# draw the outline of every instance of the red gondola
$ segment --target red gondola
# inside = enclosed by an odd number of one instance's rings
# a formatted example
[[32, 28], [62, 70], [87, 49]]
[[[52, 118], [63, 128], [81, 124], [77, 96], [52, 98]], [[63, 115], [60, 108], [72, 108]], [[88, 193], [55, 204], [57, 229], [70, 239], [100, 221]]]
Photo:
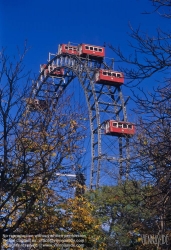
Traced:
[[58, 48], [58, 54], [64, 54], [62, 53], [66, 54], [65, 53], [76, 55], [78, 55], [78, 48], [79, 47], [68, 44], [60, 44]]
[[124, 76], [122, 72], [113, 71], [104, 69], [100, 69], [97, 73], [96, 71], [95, 79], [97, 83], [105, 84], [115, 86], [119, 86], [123, 84], [124, 82]]
[[56, 65], [48, 65], [48, 66], [45, 64], [44, 64], [40, 65], [40, 67], [41, 73], [44, 69], [44, 76], [47, 76], [48, 74], [53, 77], [62, 77], [64, 74], [64, 69], [62, 68], [57, 68]]
[[103, 47], [93, 45], [85, 44], [81, 44], [78, 46], [78, 50], [79, 56], [84, 57], [86, 57], [88, 55], [90, 59], [103, 60], [103, 59], [105, 55], [105, 48]]
[[105, 134], [115, 136], [126, 136], [130, 137], [134, 135], [135, 133], [135, 125], [133, 123], [121, 121], [109, 120], [107, 122], [106, 120], [105, 129]]

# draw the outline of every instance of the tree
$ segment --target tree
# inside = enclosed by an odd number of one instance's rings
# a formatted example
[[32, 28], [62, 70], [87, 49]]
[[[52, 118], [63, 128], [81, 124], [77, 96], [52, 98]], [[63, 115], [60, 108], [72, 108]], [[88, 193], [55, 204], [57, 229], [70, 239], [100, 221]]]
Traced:
[[[85, 187], [84, 183], [80, 182], [79, 178], [75, 181], [74, 185], [77, 189], [76, 193], [76, 197], [64, 200], [61, 200], [59, 196], [57, 196], [55, 192], [47, 187], [43, 187], [41, 193], [39, 194], [30, 214], [22, 222], [20, 226], [17, 231], [21, 235], [25, 234], [28, 235], [37, 235], [35, 234], [61, 236], [61, 240], [66, 236], [70, 244], [76, 244], [76, 246], [70, 249], [82, 249], [86, 247], [87, 249], [91, 249], [95, 247], [102, 250], [105, 249], [104, 236], [102, 232], [100, 222], [96, 216], [93, 216], [94, 207], [87, 198], [82, 195], [82, 191]], [[35, 244], [39, 245], [43, 238], [36, 238], [32, 237], [33, 240], [37, 240]], [[4, 243], [5, 247], [9, 247], [8, 239]], [[51, 244], [51, 248], [56, 249], [52, 242]], [[74, 238], [75, 234], [78, 237]]]
[[96, 191], [90, 192], [86, 194], [88, 198], [94, 209], [92, 213], [100, 222], [103, 235], [104, 242], [107, 246], [107, 249], [145, 249], [156, 249], [156, 245], [143, 246], [142, 241], [142, 234], [151, 234], [154, 226], [150, 221], [155, 218], [156, 214], [155, 210], [152, 211], [148, 209], [144, 200], [144, 196], [150, 192], [150, 188], [145, 187], [141, 182], [135, 181], [127, 181], [119, 185], [115, 186], [105, 186]]
[[[74, 165], [75, 155], [82, 154], [82, 149], [79, 143], [84, 136], [84, 129], [81, 123], [82, 115], [78, 113], [73, 113], [70, 108], [69, 99], [58, 98], [56, 102], [48, 99], [48, 95], [42, 100], [35, 99], [29, 81], [28, 75], [24, 73], [23, 59], [28, 49], [25, 47], [23, 53], [18, 55], [19, 58], [12, 62], [3, 49], [0, 54], [0, 82], [1, 86], [0, 93], [0, 133], [1, 137], [0, 152], [0, 171], [1, 175], [0, 190], [0, 250], [2, 245], [3, 235], [10, 235], [21, 231], [21, 227], [31, 214], [36, 211], [35, 206], [39, 206], [39, 199], [45, 189], [49, 190], [50, 193], [56, 192], [56, 196], [64, 199], [59, 193], [67, 183], [59, 183], [58, 178], [55, 174], [56, 172], [61, 173], [66, 172]], [[57, 187], [53, 191], [52, 183]]]
[[170, 189], [171, 183], [171, 172], [170, 165], [171, 167], [170, 146], [170, 137], [171, 131], [170, 124], [171, 120], [170, 109], [170, 103], [171, 101], [169, 96], [171, 85], [164, 86], [166, 87], [156, 89], [154, 94], [151, 94], [151, 97], [145, 95], [145, 97], [141, 99], [137, 99], [139, 117], [141, 114], [141, 116], [137, 122], [137, 133], [134, 142], [134, 152], [136, 149], [136, 153], [131, 165], [132, 171], [132, 177], [135, 178], [135, 171], [136, 173], [136, 178], [141, 179], [144, 185], [150, 187], [150, 192], [144, 196], [144, 200], [147, 208], [152, 211], [156, 211], [155, 221], [152, 218], [155, 235], [159, 231], [165, 234], [171, 235], [170, 226], [171, 217], [170, 219], [171, 208], [171, 193]]
[[[130, 31], [131, 29], [129, 46], [132, 48], [132, 53], [128, 57], [124, 55], [120, 47], [115, 48], [111, 45], [109, 45], [111, 49], [115, 52], [118, 57], [118, 60], [123, 63], [123, 62], [127, 62], [127, 67], [120, 67], [121, 71], [125, 72], [125, 77], [130, 81], [128, 82], [133, 82], [137, 84], [157, 73], [163, 73], [163, 79], [162, 81], [167, 83], [170, 79], [169, 75], [170, 75], [169, 69], [171, 65], [170, 53], [171, 33], [168, 29], [165, 32], [165, 27], [156, 29], [155, 34], [157, 35], [149, 36], [146, 32], [142, 32], [140, 28], [134, 29], [130, 24]], [[149, 0], [149, 2], [152, 2], [154, 7], [154, 12], [157, 12], [160, 16], [162, 18], [170, 19], [171, 15], [170, 16], [170, 11], [171, 5], [170, 0]], [[165, 76], [164, 73], [168, 73]]]
[[[145, 194], [143, 199], [147, 208], [151, 211], [155, 211], [155, 217], [151, 218], [151, 222], [153, 225], [153, 232], [156, 233], [160, 231], [165, 234], [171, 235], [170, 228], [171, 197], [170, 188], [170, 168], [171, 164], [170, 151], [170, 124], [171, 120], [170, 104], [171, 100], [170, 95], [171, 87], [170, 83], [171, 78], [170, 77], [171, 55], [170, 51], [171, 37], [171, 32], [167, 30], [166, 32], [164, 27], [156, 30], [156, 36], [150, 36], [147, 34], [142, 32], [139, 28], [134, 30], [131, 26], [131, 39], [130, 46], [134, 51], [133, 56], [126, 57], [120, 48], [110, 47], [116, 54], [121, 62], [127, 63], [127, 68], [121, 68], [129, 82], [136, 85], [157, 74], [162, 78], [162, 84], [155, 87], [153, 93], [146, 93], [142, 89], [138, 97], [134, 92], [134, 98], [137, 106], [134, 110], [137, 115], [137, 132], [132, 147], [135, 153], [133, 158], [131, 160], [131, 171], [130, 178], [141, 180], [144, 186], [150, 187], [148, 194]], [[163, 18], [170, 19], [170, 12], [171, 2], [167, 0], [151, 0], [154, 6], [154, 12], [157, 12]], [[168, 246], [161, 246], [162, 249], [169, 249], [170, 245]]]
[[100, 222], [96, 216], [93, 216], [94, 206], [86, 197], [82, 196], [77, 196], [73, 199], [69, 199], [66, 203], [61, 206], [65, 210], [64, 223], [65, 232], [68, 234], [74, 235], [76, 234], [85, 236], [84, 241], [84, 249], [86, 246], [86, 249], [91, 249], [96, 248], [100, 250], [105, 249], [106, 243], [105, 245], [104, 236], [102, 233], [100, 226]]

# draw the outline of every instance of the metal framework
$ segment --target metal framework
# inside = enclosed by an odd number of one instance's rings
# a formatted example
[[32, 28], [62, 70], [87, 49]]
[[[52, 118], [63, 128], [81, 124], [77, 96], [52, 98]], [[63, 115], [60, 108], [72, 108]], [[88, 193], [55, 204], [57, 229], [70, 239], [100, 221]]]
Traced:
[[[109, 136], [104, 134], [104, 123], [106, 120], [113, 119], [120, 121], [127, 121], [126, 105], [129, 98], [128, 96], [125, 101], [120, 87], [110, 86], [102, 84], [97, 84], [95, 81], [95, 74], [99, 68], [110, 69], [110, 66], [103, 62], [96, 60], [91, 60], [88, 58], [82, 58], [76, 55], [64, 54], [59, 55], [49, 53], [49, 57], [48, 62], [40, 74], [37, 80], [33, 85], [34, 98], [45, 98], [48, 92], [48, 98], [56, 102], [59, 97], [73, 79], [77, 77], [83, 89], [87, 104], [89, 116], [91, 136], [91, 160], [90, 183], [90, 189], [97, 188], [101, 185], [104, 180], [105, 183], [104, 177], [106, 172], [113, 173], [114, 169], [120, 179], [128, 175], [129, 167], [129, 138]], [[55, 69], [64, 68], [64, 77], [54, 77], [52, 73]], [[51, 69], [51, 74], [45, 74], [45, 72], [48, 68]], [[53, 79], [48, 82], [49, 77]]]

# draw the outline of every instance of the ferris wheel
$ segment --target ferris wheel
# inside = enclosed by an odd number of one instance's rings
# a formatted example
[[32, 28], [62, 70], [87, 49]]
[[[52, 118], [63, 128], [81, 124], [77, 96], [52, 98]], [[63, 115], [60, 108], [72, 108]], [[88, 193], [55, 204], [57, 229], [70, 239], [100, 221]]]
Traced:
[[[126, 108], [129, 97], [124, 98], [122, 91], [122, 86], [124, 82], [124, 73], [113, 70], [110, 63], [105, 63], [105, 47], [86, 44], [80, 44], [76, 46], [69, 43], [67, 44], [60, 44], [56, 54], [49, 53], [48, 63], [40, 65], [40, 75], [33, 85], [34, 95], [33, 103], [40, 105], [45, 105], [44, 96], [47, 91], [52, 99], [57, 100], [72, 81], [77, 78], [82, 87], [87, 105], [91, 138], [91, 145], [90, 182], [90, 189], [97, 188], [105, 182], [106, 174], [116, 174], [119, 181], [123, 178], [127, 178], [129, 173], [129, 141], [135, 132], [135, 127], [133, 123], [128, 122]], [[52, 79], [54, 84], [48, 82], [48, 79]]]

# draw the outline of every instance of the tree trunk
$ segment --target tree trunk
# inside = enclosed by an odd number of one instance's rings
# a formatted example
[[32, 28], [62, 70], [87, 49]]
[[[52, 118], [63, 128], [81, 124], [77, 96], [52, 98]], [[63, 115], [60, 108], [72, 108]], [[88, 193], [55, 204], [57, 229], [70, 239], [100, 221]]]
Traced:
[[0, 250], [2, 249], [3, 237], [3, 229], [0, 229]]

